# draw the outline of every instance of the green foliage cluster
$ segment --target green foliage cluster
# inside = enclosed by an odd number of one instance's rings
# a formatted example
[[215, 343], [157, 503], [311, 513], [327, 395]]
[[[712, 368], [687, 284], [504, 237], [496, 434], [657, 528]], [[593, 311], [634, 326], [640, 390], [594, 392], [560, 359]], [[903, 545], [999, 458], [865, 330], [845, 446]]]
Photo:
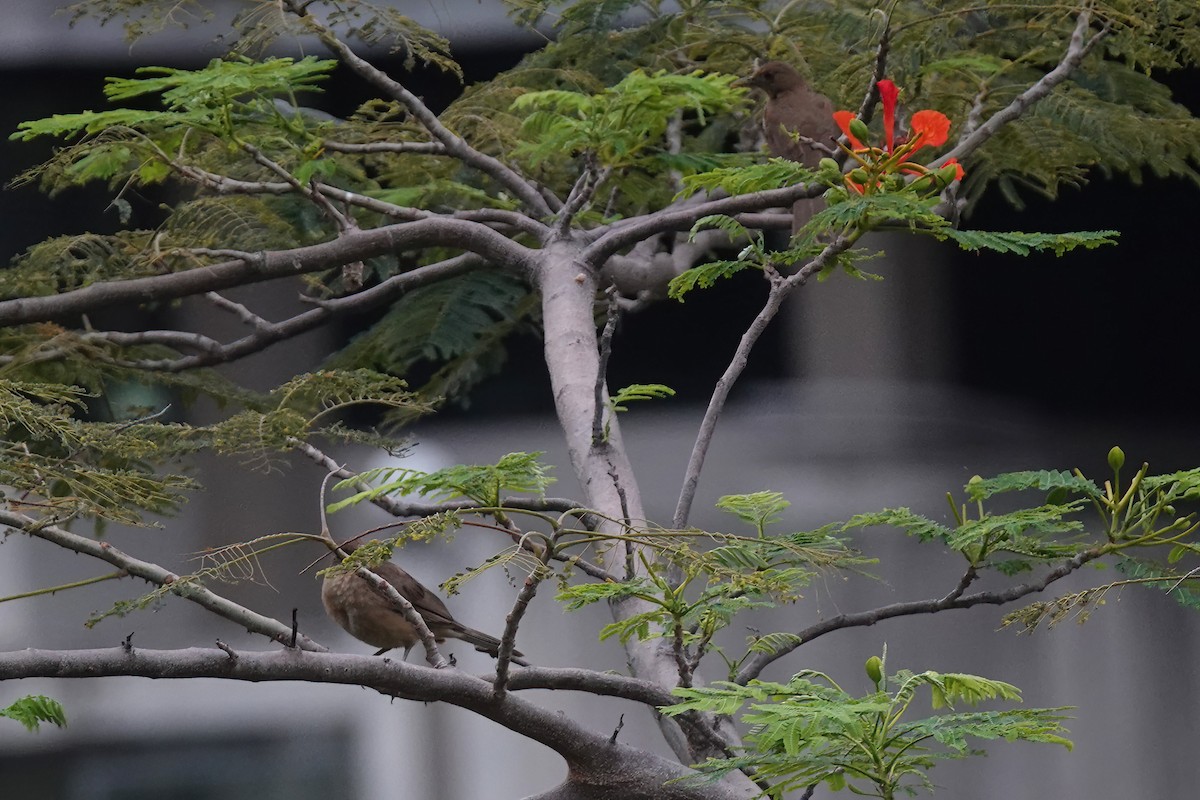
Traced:
[[403, 467], [385, 467], [360, 473], [335, 485], [334, 490], [356, 488], [363, 483], [375, 484], [327, 507], [332, 512], [383, 496], [421, 495], [439, 499], [468, 499], [486, 507], [502, 507], [505, 493], [542, 495], [554, 478], [549, 475], [549, 468], [539, 462], [540, 453], [515, 452], [506, 455], [493, 465], [457, 465], [432, 472], [425, 472]]
[[36, 731], [41, 723], [51, 723], [61, 728], [66, 726], [66, 719], [65, 712], [61, 704], [51, 698], [40, 695], [31, 695], [19, 699], [8, 706], [0, 709], [0, 717], [11, 719], [21, 723], [30, 731]]
[[699, 125], [703, 127], [709, 115], [729, 112], [742, 105], [744, 90], [730, 86], [738, 76], [696, 72], [686, 75], [672, 75], [663, 70], [651, 74], [635, 69], [618, 83], [596, 94], [559, 90], [534, 91], [521, 95], [513, 104], [514, 111], [527, 112], [522, 129], [525, 140], [516, 151], [536, 162], [578, 153], [589, 153], [603, 166], [612, 168], [647, 167], [656, 172], [654, 160], [667, 147], [663, 139], [675, 114], [694, 114]]
[[803, 669], [784, 684], [754, 681], [744, 685], [721, 682], [705, 687], [679, 688], [673, 692], [683, 700], [662, 710], [671, 716], [697, 710], [739, 716], [750, 728], [745, 753], [731, 758], [712, 759], [697, 766], [710, 780], [734, 770], [746, 769], [772, 785], [763, 795], [774, 799], [821, 783], [831, 790], [850, 790], [853, 794], [890, 799], [902, 794], [912, 794], [918, 788], [933, 789], [927, 772], [940, 761], [981, 754], [968, 746], [968, 739], [1043, 742], [1072, 747], [1064, 735], [1062, 708], [985, 710], [941, 714], [912, 720], [910, 712], [919, 690], [930, 689], [932, 710], [953, 709], [956, 702], [974, 706], [984, 701], [1021, 701], [1019, 690], [1010, 684], [969, 674], [901, 671], [887, 674], [885, 658], [871, 657], [866, 667], [873, 684], [872, 691], [860, 697], [846, 690], [825, 673]]

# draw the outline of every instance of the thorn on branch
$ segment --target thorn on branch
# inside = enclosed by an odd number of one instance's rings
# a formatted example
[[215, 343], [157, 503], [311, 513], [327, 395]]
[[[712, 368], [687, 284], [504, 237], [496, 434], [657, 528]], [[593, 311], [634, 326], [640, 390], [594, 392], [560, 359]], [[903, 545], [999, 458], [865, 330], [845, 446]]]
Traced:
[[609, 742], [610, 745], [615, 745], [617, 741], [618, 735], [624, 725], [624, 714], [622, 713], [614, 730], [610, 737]]
[[295, 649], [296, 647], [298, 632], [298, 610], [295, 606], [292, 610], [292, 615], [291, 634], [287, 645], [289, 649]]
[[236, 663], [238, 660], [238, 655], [229, 645], [218, 639], [216, 642], [216, 646], [221, 650], [226, 653], [231, 663]]
[[131, 632], [126, 636], [122, 642], [121, 646], [124, 651], [128, 654], [132, 654], [133, 650], [131, 642], [134, 633]]

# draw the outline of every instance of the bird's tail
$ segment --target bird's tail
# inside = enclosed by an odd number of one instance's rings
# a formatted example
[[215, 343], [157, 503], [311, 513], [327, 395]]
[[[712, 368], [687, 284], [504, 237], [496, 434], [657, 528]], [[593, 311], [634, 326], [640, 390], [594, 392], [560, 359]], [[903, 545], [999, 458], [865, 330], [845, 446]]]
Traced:
[[[463, 626], [449, 635], [462, 640], [474, 646], [476, 650], [497, 657], [501, 640], [480, 631]], [[514, 649], [512, 653], [511, 661], [522, 666], [531, 666], [523, 657], [523, 653]]]

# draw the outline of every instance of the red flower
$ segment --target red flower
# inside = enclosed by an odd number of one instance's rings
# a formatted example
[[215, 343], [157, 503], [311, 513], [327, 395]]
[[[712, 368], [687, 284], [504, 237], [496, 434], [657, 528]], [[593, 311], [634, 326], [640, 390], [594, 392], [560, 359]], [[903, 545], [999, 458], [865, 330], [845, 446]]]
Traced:
[[843, 133], [847, 138], [852, 149], [859, 150], [865, 149], [865, 146], [850, 132], [849, 127], [851, 121], [855, 119], [853, 112], [846, 110], [840, 110], [833, 113], [833, 118]]
[[940, 146], [947, 141], [951, 121], [942, 113], [932, 110], [921, 110], [913, 114], [910, 124], [913, 138], [913, 150], [926, 146]]
[[877, 87], [879, 91], [883, 110], [883, 122], [887, 152], [892, 154], [894, 147], [894, 134], [895, 114], [899, 91], [894, 82], [888, 79], [877, 81]]

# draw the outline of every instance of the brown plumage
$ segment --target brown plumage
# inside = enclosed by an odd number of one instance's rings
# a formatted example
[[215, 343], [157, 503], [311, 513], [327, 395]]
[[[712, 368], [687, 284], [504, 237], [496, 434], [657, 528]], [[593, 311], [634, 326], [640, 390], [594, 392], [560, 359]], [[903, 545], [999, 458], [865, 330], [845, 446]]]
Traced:
[[[772, 155], [796, 161], [810, 168], [816, 168], [819, 160], [829, 154], [807, 142], [793, 138], [793, 133], [830, 147], [840, 132], [832, 117], [833, 109], [829, 99], [811, 88], [802, 76], [791, 66], [783, 62], [772, 61], [764, 64], [741, 84], [761, 89], [768, 97], [763, 112], [764, 137]], [[824, 206], [824, 202], [820, 197], [798, 200], [793, 207], [793, 234]]]
[[[376, 592], [366, 581], [350, 571], [325, 576], [322, 588], [322, 599], [326, 612], [341, 627], [357, 639], [380, 649], [376, 656], [395, 648], [403, 648], [405, 660], [411, 650], [420, 640], [416, 629], [390, 601]], [[448, 638], [460, 639], [493, 656], [497, 656], [500, 641], [494, 637], [458, 623], [441, 600], [408, 573], [393, 563], [386, 562], [371, 568], [374, 573], [388, 582], [417, 610], [437, 642], [442, 643]], [[529, 666], [514, 649], [512, 661], [523, 666]], [[342, 545], [342, 551], [353, 552], [357, 545]]]

